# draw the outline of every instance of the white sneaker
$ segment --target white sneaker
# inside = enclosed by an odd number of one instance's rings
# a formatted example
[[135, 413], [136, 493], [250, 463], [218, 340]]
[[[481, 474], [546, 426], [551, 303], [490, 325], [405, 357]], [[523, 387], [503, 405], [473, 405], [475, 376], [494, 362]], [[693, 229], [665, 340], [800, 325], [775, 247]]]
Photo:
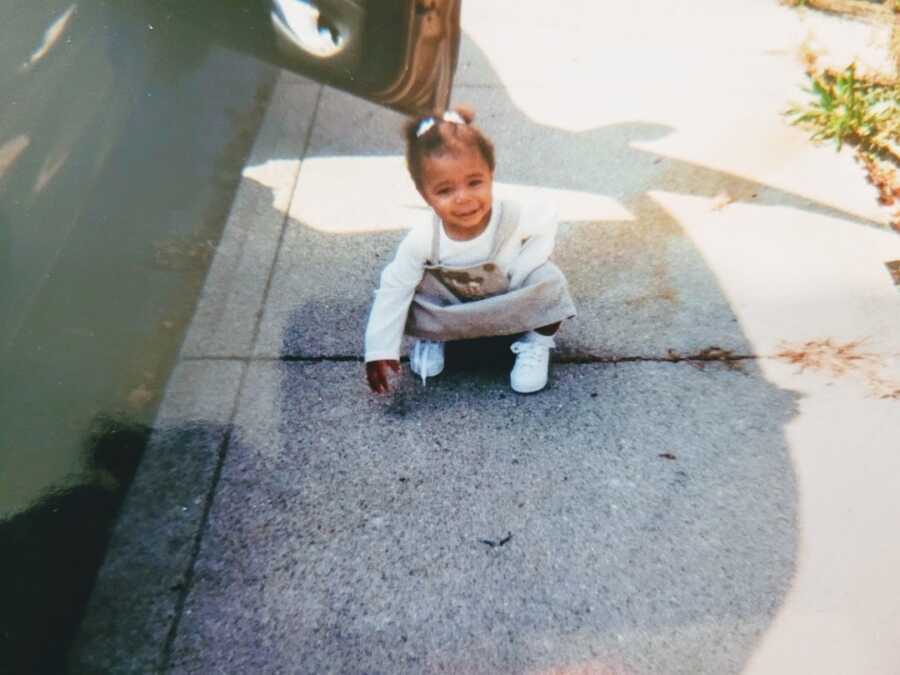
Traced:
[[547, 385], [549, 366], [549, 351], [555, 344], [552, 337], [530, 332], [522, 339], [513, 343], [510, 349], [517, 355], [514, 366], [510, 374], [510, 385], [513, 391], [520, 393], [533, 393], [542, 389]]
[[410, 367], [413, 372], [421, 377], [423, 385], [425, 385], [427, 377], [433, 377], [441, 373], [444, 368], [444, 342], [425, 340], [416, 340], [413, 345], [409, 357]]

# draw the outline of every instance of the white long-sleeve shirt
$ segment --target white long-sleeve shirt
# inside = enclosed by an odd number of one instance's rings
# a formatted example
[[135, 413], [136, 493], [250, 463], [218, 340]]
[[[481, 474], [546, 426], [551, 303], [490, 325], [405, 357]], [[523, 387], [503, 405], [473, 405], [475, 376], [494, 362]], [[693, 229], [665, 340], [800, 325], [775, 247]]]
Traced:
[[[365, 336], [365, 361], [398, 359], [409, 308], [417, 286], [423, 277], [424, 269], [432, 250], [433, 224], [429, 221], [413, 228], [402, 241], [394, 258], [383, 271], [370, 315]], [[554, 248], [558, 219], [555, 210], [540, 202], [523, 204], [520, 212], [518, 226], [500, 250], [495, 261], [510, 277], [510, 290], [515, 290], [531, 272], [548, 260]], [[495, 200], [491, 218], [484, 232], [474, 239], [463, 241], [451, 240], [440, 227], [440, 263], [451, 266], [474, 265], [488, 260], [500, 218], [499, 201]]]

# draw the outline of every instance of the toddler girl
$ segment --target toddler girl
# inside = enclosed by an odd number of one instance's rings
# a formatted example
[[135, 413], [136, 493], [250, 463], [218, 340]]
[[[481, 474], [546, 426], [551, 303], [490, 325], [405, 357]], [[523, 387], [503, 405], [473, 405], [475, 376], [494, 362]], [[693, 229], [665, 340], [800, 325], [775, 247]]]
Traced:
[[553, 336], [563, 320], [576, 315], [563, 273], [548, 259], [554, 247], [557, 222], [553, 211], [541, 204], [521, 205], [511, 201], [494, 201], [492, 191], [495, 162], [493, 144], [473, 123], [474, 111], [461, 106], [440, 116], [426, 116], [407, 124], [407, 166], [418, 191], [435, 213], [432, 224], [412, 229], [400, 245], [395, 257], [382, 273], [365, 336], [366, 369], [369, 386], [376, 393], [389, 392], [389, 371], [399, 372], [399, 354], [403, 333], [417, 338], [410, 353], [410, 369], [424, 380], [444, 370], [444, 341], [493, 336], [523, 334], [511, 347], [517, 358], [510, 376], [511, 389], [522, 394], [538, 391], [546, 385]]

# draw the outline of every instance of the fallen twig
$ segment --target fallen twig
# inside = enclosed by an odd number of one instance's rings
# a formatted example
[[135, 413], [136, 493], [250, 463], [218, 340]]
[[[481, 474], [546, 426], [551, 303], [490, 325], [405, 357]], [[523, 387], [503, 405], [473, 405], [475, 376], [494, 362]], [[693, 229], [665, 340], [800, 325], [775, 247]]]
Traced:
[[511, 540], [513, 535], [509, 532], [506, 537], [503, 538], [498, 541], [495, 541], [486, 539], [478, 540], [482, 543], [487, 545], [491, 547], [503, 546]]

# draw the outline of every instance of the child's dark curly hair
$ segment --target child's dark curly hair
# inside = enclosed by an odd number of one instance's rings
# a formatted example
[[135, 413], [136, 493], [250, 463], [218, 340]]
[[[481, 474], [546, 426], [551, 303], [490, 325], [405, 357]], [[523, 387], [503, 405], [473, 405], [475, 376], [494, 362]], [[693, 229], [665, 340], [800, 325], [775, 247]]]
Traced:
[[[410, 120], [405, 126], [404, 132], [407, 143], [406, 156], [408, 170], [417, 188], [422, 189], [423, 164], [426, 157], [446, 155], [468, 149], [476, 149], [493, 173], [495, 166], [495, 157], [493, 144], [480, 129], [471, 124], [475, 117], [474, 109], [460, 104], [453, 110], [466, 124], [460, 124], [445, 120], [441, 114], [425, 116]], [[434, 124], [419, 136], [421, 125], [430, 119]]]

